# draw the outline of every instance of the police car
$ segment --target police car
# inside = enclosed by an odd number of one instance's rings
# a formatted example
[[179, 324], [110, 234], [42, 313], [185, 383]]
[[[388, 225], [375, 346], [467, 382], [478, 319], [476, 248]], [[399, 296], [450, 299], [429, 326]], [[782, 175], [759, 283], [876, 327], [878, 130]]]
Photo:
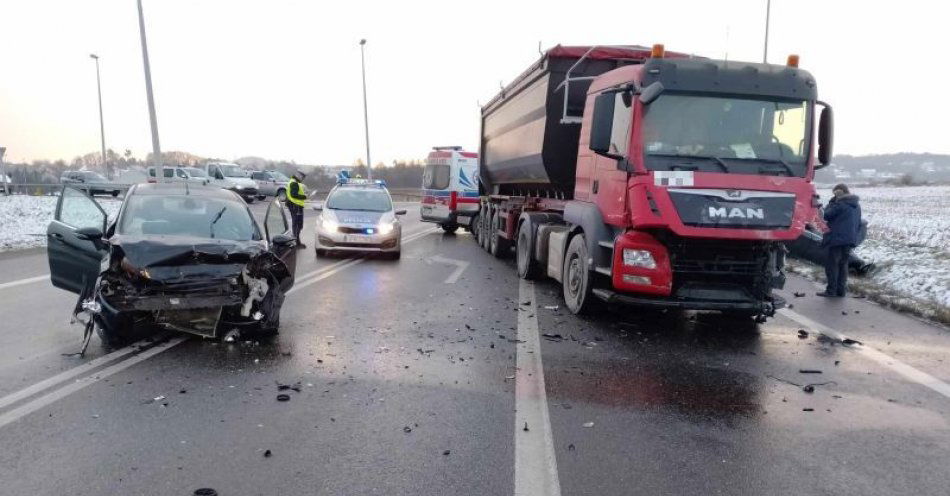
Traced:
[[315, 236], [316, 256], [325, 256], [331, 252], [376, 252], [384, 254], [393, 259], [399, 259], [401, 252], [401, 224], [397, 216], [406, 215], [406, 210], [394, 210], [392, 199], [383, 181], [370, 181], [363, 179], [352, 179], [342, 173], [338, 178], [338, 183], [330, 192], [325, 202], [314, 207], [320, 214], [316, 220]]

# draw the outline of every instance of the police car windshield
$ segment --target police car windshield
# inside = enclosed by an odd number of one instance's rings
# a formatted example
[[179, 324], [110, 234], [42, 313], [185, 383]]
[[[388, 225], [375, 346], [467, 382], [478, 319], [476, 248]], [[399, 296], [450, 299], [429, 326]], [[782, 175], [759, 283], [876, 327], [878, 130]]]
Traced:
[[361, 211], [384, 212], [392, 210], [392, 203], [388, 193], [381, 189], [367, 187], [351, 188], [344, 187], [336, 189], [328, 198], [326, 204], [326, 208], [334, 210], [352, 210]]

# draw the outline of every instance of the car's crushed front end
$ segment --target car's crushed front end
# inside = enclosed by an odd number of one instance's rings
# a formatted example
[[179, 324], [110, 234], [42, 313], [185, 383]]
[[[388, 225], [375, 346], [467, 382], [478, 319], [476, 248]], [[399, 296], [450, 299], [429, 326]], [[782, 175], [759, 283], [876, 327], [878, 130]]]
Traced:
[[92, 295], [85, 298], [96, 303], [79, 306], [94, 310], [99, 325], [116, 328], [132, 322], [143, 322], [207, 337], [218, 337], [224, 330], [235, 329], [276, 330], [279, 323], [279, 313], [284, 297], [282, 285], [291, 275], [286, 264], [257, 241], [244, 242], [195, 240], [194, 244], [183, 242], [116, 236], [111, 241]]

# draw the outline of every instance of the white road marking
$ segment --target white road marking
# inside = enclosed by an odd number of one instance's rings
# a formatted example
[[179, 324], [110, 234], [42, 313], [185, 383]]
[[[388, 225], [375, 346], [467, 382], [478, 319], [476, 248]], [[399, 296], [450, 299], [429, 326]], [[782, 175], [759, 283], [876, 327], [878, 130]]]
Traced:
[[[848, 347], [866, 357], [887, 367], [908, 379], [929, 388], [950, 399], [950, 384], [945, 382], [869, 346], [861, 344], [855, 344]], [[804, 326], [836, 340], [843, 340], [848, 337], [841, 333], [791, 310], [786, 308], [778, 310], [778, 313]]]
[[5, 426], [58, 400], [98, 382], [143, 361], [167, 350], [183, 342], [189, 338], [183, 336], [174, 338], [168, 342], [157, 345], [129, 358], [54, 391], [0, 415], [0, 428]]
[[[517, 344], [515, 391], [516, 411], [515, 420], [515, 496], [560, 496], [560, 488], [543, 373], [534, 283], [521, 278], [519, 286], [519, 303], [517, 339], [523, 343]], [[528, 431], [523, 430], [527, 423]]]
[[444, 282], [447, 284], [455, 284], [463, 272], [467, 269], [470, 264], [469, 262], [461, 260], [447, 258], [437, 255], [431, 258], [431, 260], [437, 263], [451, 265], [455, 265], [456, 269], [448, 276]]
[[28, 278], [13, 281], [4, 283], [0, 283], [0, 290], [43, 281], [47, 281], [51, 278], [49, 274], [44, 274], [44, 275]]

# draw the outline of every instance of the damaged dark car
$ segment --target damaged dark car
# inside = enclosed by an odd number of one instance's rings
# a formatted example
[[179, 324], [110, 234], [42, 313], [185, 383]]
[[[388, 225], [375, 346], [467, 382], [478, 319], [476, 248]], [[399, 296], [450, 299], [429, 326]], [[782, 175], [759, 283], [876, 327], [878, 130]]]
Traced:
[[284, 295], [293, 286], [297, 252], [286, 212], [276, 201], [267, 207], [263, 231], [245, 203], [235, 193], [218, 188], [175, 183], [139, 184], [131, 188], [112, 223], [96, 200], [75, 188], [65, 187], [57, 205], [55, 217], [48, 227], [48, 253], [52, 285], [80, 294], [73, 315], [87, 324], [83, 350], [94, 328], [106, 345], [114, 346], [131, 338], [135, 329], [153, 326], [215, 338], [230, 330], [268, 335], [277, 334]]

